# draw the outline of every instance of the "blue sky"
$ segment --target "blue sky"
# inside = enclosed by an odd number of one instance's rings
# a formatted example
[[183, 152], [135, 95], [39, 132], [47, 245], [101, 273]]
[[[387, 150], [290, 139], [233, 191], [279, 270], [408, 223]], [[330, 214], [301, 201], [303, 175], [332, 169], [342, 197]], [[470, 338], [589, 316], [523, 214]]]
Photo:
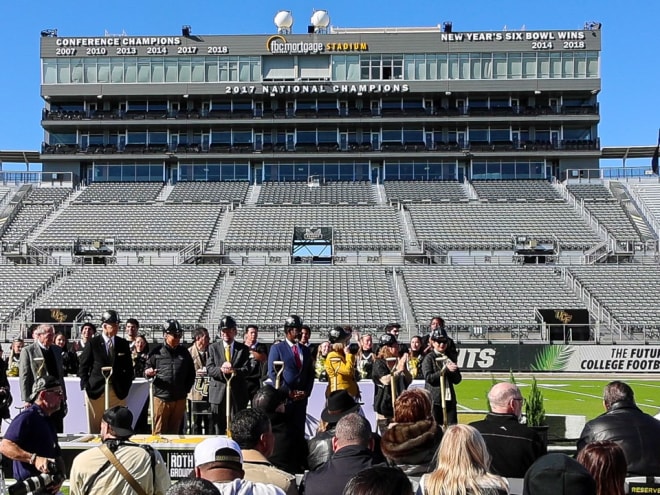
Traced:
[[[445, 2], [440, 0], [393, 1], [369, 2], [341, 0], [329, 0], [311, 3], [306, 1], [262, 1], [192, 0], [171, 3], [151, 0], [111, 0], [104, 2], [85, 0], [67, 0], [63, 2], [4, 2], [0, 25], [2, 88], [0, 95], [1, 123], [0, 150], [38, 150], [43, 139], [40, 118], [43, 101], [39, 95], [40, 72], [39, 55], [40, 30], [55, 27], [61, 36], [101, 36], [105, 33], [136, 35], [179, 35], [183, 24], [191, 25], [193, 34], [266, 34], [275, 32], [273, 17], [280, 10], [291, 10], [294, 17], [293, 33], [304, 33], [314, 8], [329, 10], [332, 25], [342, 27], [433, 26], [452, 20], [454, 31], [481, 31], [516, 30], [524, 26], [528, 30], [581, 29], [587, 20], [602, 22], [602, 90], [599, 96], [601, 112], [600, 137], [602, 146], [655, 144], [660, 126], [660, 69], [657, 27], [660, 22], [660, 2], [649, 0], [622, 2], [595, 0], [556, 0], [549, 2], [518, 0]], [[647, 159], [638, 165], [649, 165]]]

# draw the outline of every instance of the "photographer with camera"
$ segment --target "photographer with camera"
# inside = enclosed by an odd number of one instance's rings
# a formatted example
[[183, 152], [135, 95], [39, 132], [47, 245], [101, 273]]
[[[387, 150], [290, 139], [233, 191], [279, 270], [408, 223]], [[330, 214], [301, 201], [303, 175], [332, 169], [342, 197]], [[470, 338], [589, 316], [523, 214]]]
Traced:
[[[105, 495], [119, 495], [129, 493], [136, 493], [140, 495], [164, 495], [170, 486], [171, 482], [166, 466], [160, 454], [148, 445], [142, 445], [130, 442], [129, 438], [135, 433], [132, 428], [133, 416], [128, 407], [116, 406], [104, 411], [101, 423], [101, 446], [85, 450], [76, 456], [72, 463], [70, 475], [70, 495], [88, 495], [97, 493]], [[133, 491], [127, 491], [129, 484]]]
[[360, 346], [356, 343], [350, 343], [352, 335], [352, 328], [349, 326], [337, 326], [328, 332], [328, 339], [331, 343], [331, 350], [325, 360], [325, 368], [328, 378], [328, 386], [326, 390], [326, 398], [331, 392], [339, 390], [346, 390], [350, 396], [357, 400], [360, 398], [360, 391], [356, 379], [356, 355]]
[[[13, 476], [18, 482], [18, 488], [24, 487], [28, 491], [36, 491], [28, 488], [39, 487], [36, 493], [57, 493], [64, 479], [64, 464], [55, 428], [48, 417], [59, 410], [63, 399], [63, 391], [60, 381], [52, 375], [47, 375], [37, 379], [34, 384], [32, 393], [29, 398], [30, 406], [24, 410], [11, 422], [3, 439], [0, 443], [0, 453], [13, 461]], [[12, 486], [11, 493], [20, 493], [20, 490], [15, 492]]]

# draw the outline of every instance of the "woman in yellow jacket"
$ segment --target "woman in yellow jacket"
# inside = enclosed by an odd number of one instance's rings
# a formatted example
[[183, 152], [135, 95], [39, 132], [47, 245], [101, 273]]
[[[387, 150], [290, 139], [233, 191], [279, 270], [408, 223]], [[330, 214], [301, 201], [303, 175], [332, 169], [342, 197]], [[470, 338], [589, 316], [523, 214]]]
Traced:
[[349, 344], [352, 333], [352, 328], [338, 326], [329, 331], [328, 340], [332, 343], [332, 347], [325, 361], [325, 369], [328, 376], [328, 386], [326, 390], [326, 397], [332, 392], [338, 390], [345, 390], [356, 400], [360, 398], [360, 393], [356, 379], [356, 355], [359, 348], [358, 344]]

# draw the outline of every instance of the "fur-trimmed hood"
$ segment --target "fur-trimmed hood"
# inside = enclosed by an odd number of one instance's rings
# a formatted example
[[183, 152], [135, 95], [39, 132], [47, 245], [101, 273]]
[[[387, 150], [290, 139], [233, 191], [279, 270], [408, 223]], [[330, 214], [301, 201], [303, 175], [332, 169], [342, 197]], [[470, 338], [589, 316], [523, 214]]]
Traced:
[[429, 464], [432, 460], [442, 437], [442, 432], [434, 420], [430, 419], [411, 423], [392, 423], [384, 433], [381, 442], [381, 448], [384, 455], [388, 460], [397, 464], [422, 465]]

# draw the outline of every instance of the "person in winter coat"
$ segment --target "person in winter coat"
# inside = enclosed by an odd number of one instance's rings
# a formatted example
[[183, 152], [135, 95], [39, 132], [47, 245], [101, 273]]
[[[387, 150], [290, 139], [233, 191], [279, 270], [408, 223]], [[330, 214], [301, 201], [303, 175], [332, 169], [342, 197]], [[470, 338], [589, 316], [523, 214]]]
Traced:
[[[431, 334], [430, 339], [433, 350], [424, 359], [422, 363], [422, 373], [426, 383], [425, 388], [430, 392], [433, 403], [433, 416], [439, 425], [457, 424], [456, 394], [453, 386], [460, 383], [462, 379], [460, 371], [456, 363], [446, 352], [450, 347], [450, 339], [438, 331]], [[446, 423], [443, 410], [443, 401], [447, 416]], [[440, 389], [443, 383], [445, 389]]]

